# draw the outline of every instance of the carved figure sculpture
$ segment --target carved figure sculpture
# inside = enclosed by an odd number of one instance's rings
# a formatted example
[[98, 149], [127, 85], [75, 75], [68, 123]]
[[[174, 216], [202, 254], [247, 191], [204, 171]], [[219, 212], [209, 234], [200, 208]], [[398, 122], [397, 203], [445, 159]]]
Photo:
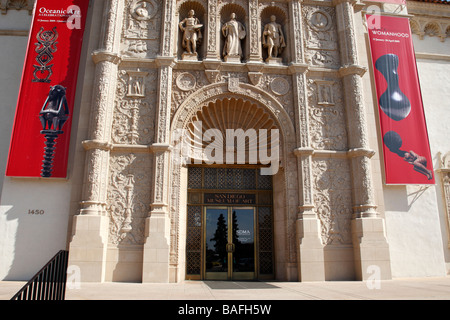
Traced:
[[223, 56], [225, 57], [229, 56], [230, 57], [238, 57], [242, 58], [243, 55], [241, 45], [241, 40], [245, 38], [246, 34], [245, 28], [243, 24], [236, 20], [236, 14], [232, 13], [230, 17], [230, 21], [226, 22], [222, 27], [222, 35], [226, 38], [223, 50]]
[[268, 58], [277, 57], [282, 53], [283, 49], [286, 45], [284, 36], [281, 25], [276, 22], [276, 16], [272, 14], [271, 18], [271, 22], [265, 25], [263, 33], [262, 41], [263, 47], [267, 48]]
[[65, 94], [67, 89], [60, 85], [50, 86], [50, 91], [48, 96], [40, 112], [39, 117], [44, 131], [45, 130], [54, 130], [61, 130], [65, 122], [68, 120], [69, 110]]
[[182, 43], [182, 47], [186, 50], [187, 53], [192, 54], [197, 54], [197, 48], [200, 44], [202, 37], [201, 28], [203, 25], [199, 23], [199, 19], [194, 16], [195, 14], [194, 10], [189, 10], [188, 17], [183, 20], [179, 23], [179, 27], [183, 33]]

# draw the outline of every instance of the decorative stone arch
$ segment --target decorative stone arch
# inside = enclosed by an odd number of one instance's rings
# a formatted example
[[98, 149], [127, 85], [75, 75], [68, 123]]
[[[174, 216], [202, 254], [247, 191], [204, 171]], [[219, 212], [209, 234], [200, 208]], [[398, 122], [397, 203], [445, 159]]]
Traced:
[[237, 98], [240, 97], [255, 103], [265, 108], [268, 113], [277, 121], [277, 125], [283, 135], [282, 143], [284, 147], [283, 156], [290, 150], [292, 151], [296, 146], [295, 129], [291, 119], [286, 111], [280, 103], [273, 96], [257, 87], [249, 84], [240, 83], [237, 88], [230, 92], [229, 83], [222, 82], [209, 85], [204, 87], [190, 95], [186, 99], [179, 107], [172, 120], [171, 129], [171, 134], [177, 129], [182, 129], [186, 128], [187, 124], [195, 113], [208, 103], [232, 95]]
[[[295, 273], [288, 270], [289, 266], [296, 265], [296, 235], [295, 222], [297, 218], [298, 196], [297, 169], [295, 156], [293, 151], [296, 146], [295, 129], [291, 119], [280, 103], [268, 93], [249, 84], [241, 83], [236, 88], [230, 88], [230, 83], [222, 82], [206, 86], [190, 95], [179, 107], [172, 120], [170, 132], [172, 138], [177, 130], [186, 129], [195, 115], [211, 102], [214, 103], [220, 100], [233, 98], [248, 101], [257, 105], [261, 108], [275, 120], [276, 126], [280, 131], [280, 152], [281, 162], [279, 172], [273, 177], [274, 211], [275, 248], [284, 248], [284, 250], [275, 250], [276, 278], [282, 280], [294, 280], [291, 275]], [[185, 276], [186, 205], [187, 177], [187, 168], [174, 158], [178, 155], [172, 151], [171, 164], [171, 180], [169, 184], [172, 189], [170, 203], [171, 231], [170, 252], [170, 266], [177, 275], [176, 281], [182, 281]]]

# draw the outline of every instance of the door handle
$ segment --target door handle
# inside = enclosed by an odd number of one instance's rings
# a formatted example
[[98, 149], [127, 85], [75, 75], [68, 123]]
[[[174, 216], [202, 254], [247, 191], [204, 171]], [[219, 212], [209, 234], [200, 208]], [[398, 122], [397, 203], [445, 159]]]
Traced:
[[229, 253], [233, 253], [235, 250], [235, 245], [232, 243], [228, 243], [226, 246], [226, 251]]

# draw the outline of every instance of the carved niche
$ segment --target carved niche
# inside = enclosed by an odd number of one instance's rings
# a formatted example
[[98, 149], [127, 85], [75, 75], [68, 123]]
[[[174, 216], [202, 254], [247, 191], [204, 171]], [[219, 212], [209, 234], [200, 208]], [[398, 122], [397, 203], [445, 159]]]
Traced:
[[[270, 64], [290, 61], [289, 48], [289, 43], [290, 39], [289, 35], [288, 16], [289, 16], [287, 3], [269, 1], [265, 2], [259, 2], [260, 20], [260, 33], [258, 36], [258, 43], [261, 47], [262, 51], [262, 60]], [[269, 24], [273, 23], [273, 22], [279, 25], [280, 39], [280, 51], [269, 59], [268, 55], [267, 39], [268, 35], [264, 33], [266, 32]], [[271, 21], [272, 17], [274, 17], [276, 21]], [[283, 40], [281, 40], [282, 35]]]
[[321, 236], [323, 245], [329, 245], [352, 244], [351, 233], [352, 201], [350, 174], [350, 167], [347, 159], [315, 159], [312, 163], [314, 196], [314, 208], [321, 224]]
[[323, 67], [328, 67], [339, 66], [339, 49], [337, 39], [335, 10], [334, 7], [321, 7], [304, 5], [302, 10], [304, 25], [304, 33], [305, 59], [308, 64]]
[[159, 53], [160, 43], [161, 13], [161, 0], [126, 0], [123, 28], [122, 43], [122, 53], [126, 56], [145, 58], [155, 57]]

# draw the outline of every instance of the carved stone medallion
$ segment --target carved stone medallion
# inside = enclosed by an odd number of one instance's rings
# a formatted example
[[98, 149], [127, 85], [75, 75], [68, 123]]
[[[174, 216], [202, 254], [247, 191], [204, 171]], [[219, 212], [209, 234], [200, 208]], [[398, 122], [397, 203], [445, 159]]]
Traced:
[[270, 84], [270, 88], [273, 93], [277, 95], [284, 95], [288, 93], [289, 91], [289, 84], [287, 80], [283, 78], [279, 77], [277, 77], [272, 80]]
[[330, 29], [331, 25], [331, 17], [326, 11], [320, 10], [318, 10], [314, 12], [311, 12], [307, 20], [309, 26], [313, 29], [317, 31], [326, 31]]
[[195, 88], [196, 82], [196, 81], [195, 77], [191, 74], [187, 72], [186, 72], [179, 75], [176, 80], [176, 84], [179, 89], [183, 91], [189, 91]]

